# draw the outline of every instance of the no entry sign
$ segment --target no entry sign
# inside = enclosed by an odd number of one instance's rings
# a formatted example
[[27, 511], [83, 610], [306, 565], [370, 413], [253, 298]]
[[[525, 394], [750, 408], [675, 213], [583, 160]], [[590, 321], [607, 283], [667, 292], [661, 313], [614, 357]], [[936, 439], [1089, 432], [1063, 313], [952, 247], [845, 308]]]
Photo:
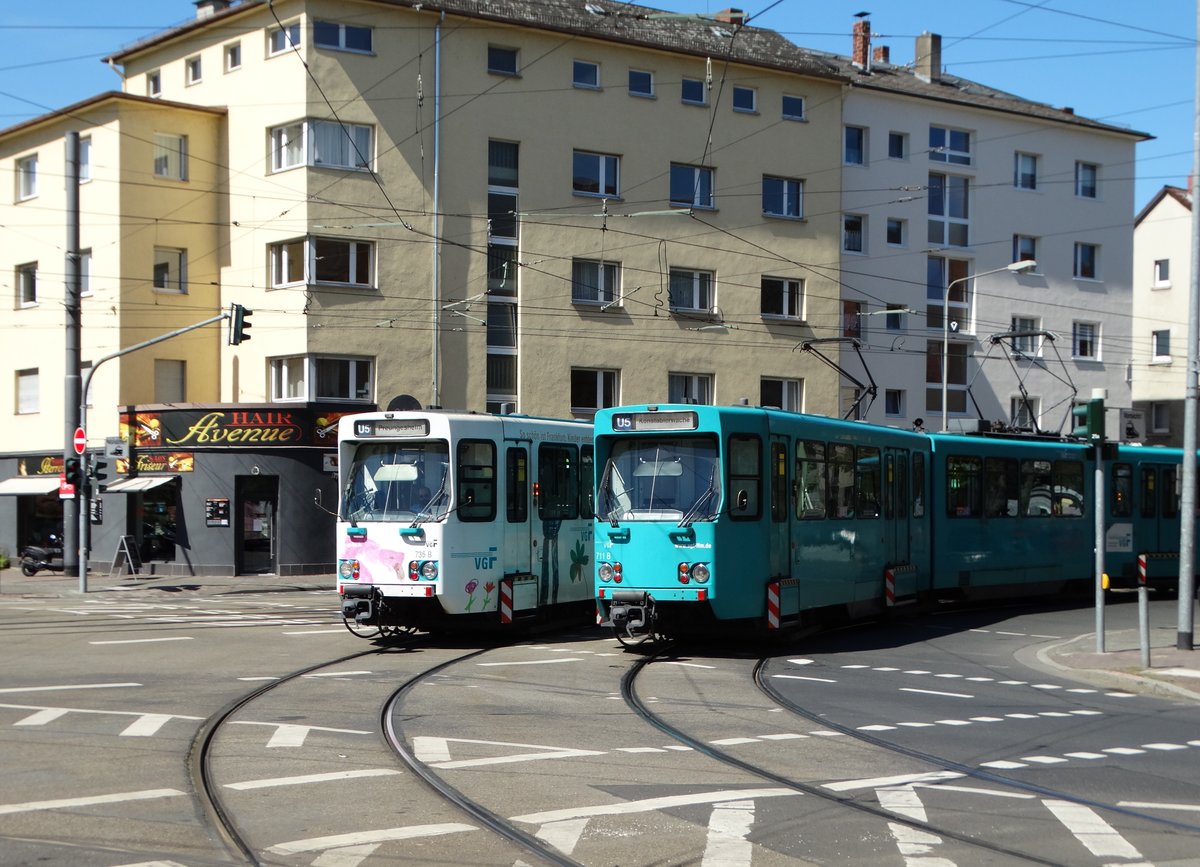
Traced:
[[84, 429], [80, 426], [75, 429], [73, 437], [73, 442], [74, 450], [77, 455], [83, 455], [86, 449], [87, 443], [87, 438]]

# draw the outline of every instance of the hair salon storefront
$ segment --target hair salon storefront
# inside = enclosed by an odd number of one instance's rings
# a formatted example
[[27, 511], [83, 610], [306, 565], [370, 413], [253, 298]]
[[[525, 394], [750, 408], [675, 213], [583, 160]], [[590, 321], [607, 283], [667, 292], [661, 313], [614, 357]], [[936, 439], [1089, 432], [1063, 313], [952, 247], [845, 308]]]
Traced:
[[[89, 568], [104, 572], [126, 563], [126, 549], [141, 563], [141, 573], [189, 576], [259, 574], [298, 575], [332, 573], [335, 559], [336, 463], [337, 418], [369, 407], [308, 404], [282, 406], [278, 405], [134, 406], [121, 413], [120, 431], [127, 457], [112, 459], [93, 452], [88, 461], [107, 460], [106, 477], [93, 493], [89, 511], [90, 544]], [[61, 524], [61, 504], [56, 503], [62, 455], [19, 458], [15, 479], [0, 482], [13, 488], [15, 503], [4, 503], [16, 526], [3, 530], [23, 545]], [[28, 473], [33, 467], [48, 469], [45, 473]]]

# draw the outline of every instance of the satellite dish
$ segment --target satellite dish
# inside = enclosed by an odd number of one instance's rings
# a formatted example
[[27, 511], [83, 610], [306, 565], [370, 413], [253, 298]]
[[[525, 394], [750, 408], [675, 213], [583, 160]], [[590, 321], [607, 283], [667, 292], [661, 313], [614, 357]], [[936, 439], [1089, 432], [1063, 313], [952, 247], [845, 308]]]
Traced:
[[413, 396], [408, 394], [401, 394], [394, 397], [389, 403], [387, 407], [387, 411], [418, 411], [422, 409], [420, 401]]

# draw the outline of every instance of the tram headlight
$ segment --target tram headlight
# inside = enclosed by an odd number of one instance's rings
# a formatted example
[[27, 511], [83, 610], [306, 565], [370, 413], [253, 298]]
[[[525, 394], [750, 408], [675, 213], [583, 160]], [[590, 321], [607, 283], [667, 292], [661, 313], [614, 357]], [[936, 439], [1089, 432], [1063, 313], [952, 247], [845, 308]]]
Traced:
[[356, 559], [339, 559], [338, 573], [341, 578], [347, 579], [358, 580], [360, 573], [360, 562]]
[[436, 580], [438, 573], [438, 566], [437, 561], [423, 561], [420, 565], [420, 574], [423, 579], [428, 580]]
[[608, 582], [621, 583], [622, 579], [622, 566], [620, 562], [605, 562], [600, 564], [597, 571], [602, 582]]
[[706, 563], [695, 563], [691, 569], [691, 578], [698, 583], [706, 583], [710, 577], [710, 570]]

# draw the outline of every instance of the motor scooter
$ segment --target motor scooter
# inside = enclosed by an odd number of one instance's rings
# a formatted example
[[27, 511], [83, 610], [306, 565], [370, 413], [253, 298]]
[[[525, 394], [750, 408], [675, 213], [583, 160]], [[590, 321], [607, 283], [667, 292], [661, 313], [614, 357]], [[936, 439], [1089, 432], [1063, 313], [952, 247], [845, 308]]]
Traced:
[[44, 570], [62, 572], [64, 567], [63, 552], [58, 535], [50, 534], [48, 546], [29, 545], [21, 553], [21, 569], [24, 575], [31, 577]]

